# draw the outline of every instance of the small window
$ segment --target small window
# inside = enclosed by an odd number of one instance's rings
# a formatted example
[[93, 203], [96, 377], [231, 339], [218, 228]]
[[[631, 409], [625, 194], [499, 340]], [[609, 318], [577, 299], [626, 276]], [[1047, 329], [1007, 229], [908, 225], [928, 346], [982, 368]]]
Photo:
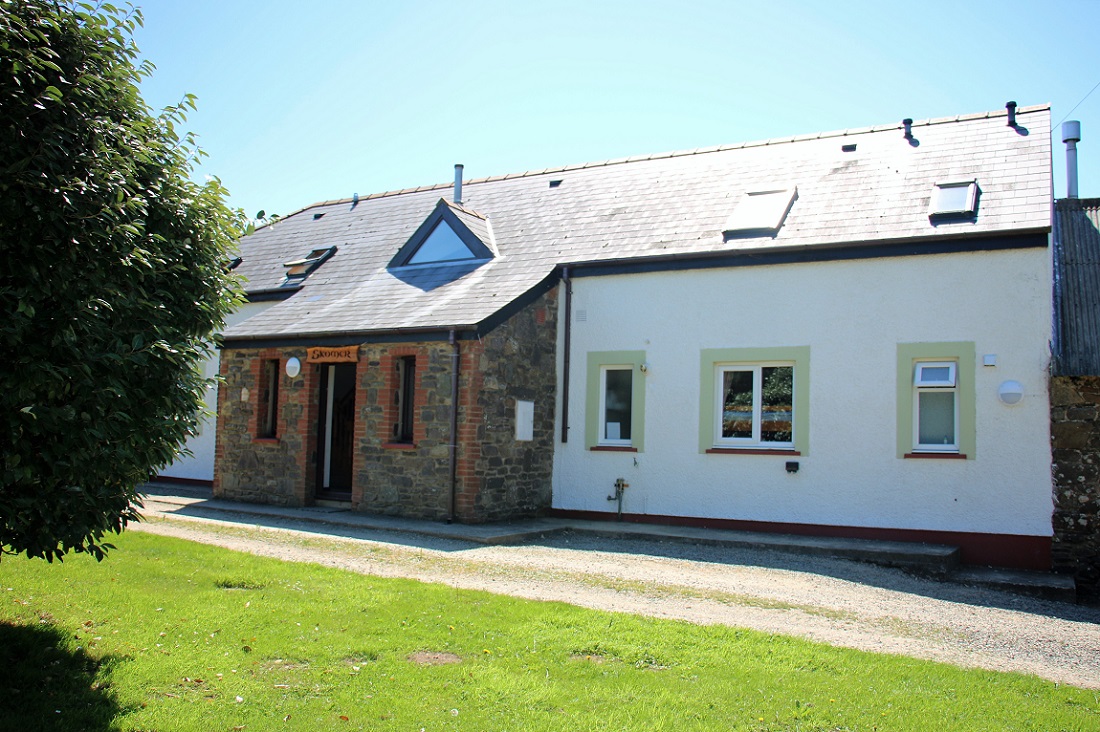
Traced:
[[278, 359], [264, 361], [262, 365], [260, 384], [260, 411], [258, 423], [258, 438], [277, 438], [278, 408], [278, 394], [280, 362]]
[[972, 215], [976, 212], [977, 194], [977, 184], [974, 180], [958, 182], [936, 183], [930, 200], [929, 217], [935, 216]]
[[436, 225], [428, 236], [407, 261], [408, 265], [476, 259], [474, 254], [470, 249], [447, 223], [441, 220]]
[[775, 232], [781, 227], [795, 199], [797, 192], [795, 187], [779, 189], [747, 192], [741, 198], [723, 228], [724, 234], [733, 235], [749, 232]]
[[644, 452], [645, 432], [645, 393], [646, 353], [642, 351], [594, 351], [587, 354], [587, 367], [585, 371], [584, 442], [586, 449], [592, 450]]
[[716, 408], [715, 447], [735, 447], [792, 448], [794, 443], [794, 364], [738, 364], [734, 365], [718, 365], [715, 382], [718, 391]]
[[915, 387], [956, 387], [956, 364], [952, 362], [928, 362], [916, 364], [914, 383]]
[[393, 438], [395, 442], [412, 444], [414, 440], [415, 375], [416, 359], [412, 355], [396, 359], [395, 367], [396, 371], [396, 387], [394, 391], [394, 400], [396, 419], [393, 429]]
[[597, 444], [615, 446], [631, 446], [633, 387], [633, 365], [620, 365], [618, 366], [603, 366], [600, 370], [600, 436]]
[[958, 433], [959, 429], [957, 387], [957, 366], [955, 362], [919, 362], [915, 365], [914, 386], [914, 452], [959, 452]]

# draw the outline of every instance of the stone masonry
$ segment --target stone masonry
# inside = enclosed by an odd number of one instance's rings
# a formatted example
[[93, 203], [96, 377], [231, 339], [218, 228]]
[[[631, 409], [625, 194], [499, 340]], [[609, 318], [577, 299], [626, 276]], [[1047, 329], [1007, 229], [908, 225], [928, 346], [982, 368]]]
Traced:
[[[478, 340], [459, 340], [459, 400], [456, 472], [455, 519], [464, 522], [494, 521], [536, 515], [550, 505], [556, 375], [557, 290], [553, 289]], [[356, 375], [352, 508], [364, 512], [437, 520], [451, 517], [450, 429], [453, 347], [445, 340], [398, 343], [360, 344]], [[306, 363], [306, 343], [299, 347], [229, 350], [223, 351], [214, 486], [215, 496], [247, 501], [297, 506], [312, 504], [316, 490], [321, 364]], [[414, 433], [412, 443], [394, 443], [391, 430], [396, 419], [397, 358], [415, 358]], [[261, 416], [263, 362], [270, 359], [280, 359], [278, 426], [273, 438], [258, 438]], [[534, 401], [534, 440], [515, 440], [516, 400]], [[302, 372], [291, 380], [283, 367], [292, 355], [302, 360]]]
[[1100, 377], [1054, 377], [1051, 382], [1051, 390], [1054, 511], [1053, 520], [1053, 559], [1054, 569], [1075, 575], [1080, 597], [1094, 599], [1100, 596]]

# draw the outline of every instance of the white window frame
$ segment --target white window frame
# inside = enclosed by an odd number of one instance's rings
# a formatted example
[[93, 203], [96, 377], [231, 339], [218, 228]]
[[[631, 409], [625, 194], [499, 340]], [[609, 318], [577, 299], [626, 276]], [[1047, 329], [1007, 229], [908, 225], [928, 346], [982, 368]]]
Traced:
[[[715, 448], [743, 448], [789, 450], [793, 449], [795, 444], [796, 417], [795, 413], [796, 397], [795, 393], [796, 383], [794, 376], [797, 365], [792, 361], [779, 361], [775, 362], [745, 363], [715, 363], [715, 411], [713, 429]], [[791, 440], [783, 442], [771, 441], [764, 442], [761, 438], [762, 424], [762, 391], [763, 385], [762, 370], [771, 367], [790, 367], [792, 371], [792, 385]], [[725, 399], [724, 374], [735, 371], [747, 371], [753, 373], [752, 435], [748, 438], [722, 437]]]
[[[634, 364], [611, 364], [600, 366], [599, 408], [597, 444], [601, 446], [633, 446], [633, 423], [635, 418], [633, 406], [633, 392], [637, 385], [634, 376]], [[607, 432], [606, 415], [607, 377], [608, 371], [627, 371], [631, 377], [631, 438], [621, 439], [612, 439], [606, 437]]]
[[[957, 361], [937, 361], [919, 361], [914, 364], [913, 393], [913, 452], [918, 453], [960, 453], [960, 398], [957, 375]], [[938, 393], [949, 392], [953, 394], [953, 426], [954, 442], [950, 444], [929, 443], [920, 443], [920, 394], [925, 393]], [[924, 378], [923, 370], [930, 367], [939, 368], [949, 367], [949, 376], [947, 380]]]
[[[915, 366], [914, 386], [931, 388], [936, 387], [947, 387], [952, 388], [957, 386], [957, 364], [953, 361], [929, 361], [927, 362], [917, 362]], [[944, 380], [940, 380], [925, 376], [925, 370], [934, 368], [948, 368], [948, 378]]]

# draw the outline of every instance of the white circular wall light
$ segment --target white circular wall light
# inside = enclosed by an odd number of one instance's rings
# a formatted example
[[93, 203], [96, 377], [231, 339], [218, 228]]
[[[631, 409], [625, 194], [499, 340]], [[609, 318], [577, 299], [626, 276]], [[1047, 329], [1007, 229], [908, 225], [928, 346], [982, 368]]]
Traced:
[[300, 360], [295, 357], [291, 357], [286, 361], [285, 372], [291, 378], [295, 378], [300, 374], [301, 368]]
[[1002, 383], [998, 390], [998, 397], [1005, 405], [1014, 405], [1018, 403], [1022, 400], [1024, 393], [1023, 387], [1018, 381], [1010, 380]]

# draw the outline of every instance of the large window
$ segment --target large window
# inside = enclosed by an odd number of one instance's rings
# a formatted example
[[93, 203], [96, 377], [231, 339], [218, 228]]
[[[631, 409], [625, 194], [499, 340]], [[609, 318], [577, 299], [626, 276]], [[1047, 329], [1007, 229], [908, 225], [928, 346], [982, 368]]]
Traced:
[[702, 351], [700, 379], [700, 452], [770, 451], [807, 454], [809, 445], [809, 347], [780, 348], [710, 349]]
[[716, 444], [726, 446], [762, 446], [793, 447], [794, 364], [718, 365], [715, 382], [718, 389], [717, 422], [715, 426]]
[[898, 344], [898, 453], [900, 457], [973, 457], [975, 448], [974, 360], [974, 343], [932, 343]]
[[616, 351], [612, 352], [589, 352], [588, 357], [586, 400], [585, 443], [587, 448], [594, 450], [626, 450], [641, 451], [644, 446], [644, 351]]

